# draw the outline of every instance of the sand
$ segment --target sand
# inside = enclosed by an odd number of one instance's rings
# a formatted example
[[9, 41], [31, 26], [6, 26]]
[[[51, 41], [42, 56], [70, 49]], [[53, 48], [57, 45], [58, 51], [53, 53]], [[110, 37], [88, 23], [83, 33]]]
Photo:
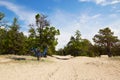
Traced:
[[0, 63], [0, 80], [120, 80], [120, 60], [114, 59], [110, 59], [106, 57], [101, 58], [97, 58], [81, 57], [71, 58], [67, 60], [58, 59], [54, 57], [47, 57], [49, 58], [44, 58], [40, 61], [36, 61], [35, 59], [24, 61], [14, 61], [12, 60], [7, 63], [1, 62]]

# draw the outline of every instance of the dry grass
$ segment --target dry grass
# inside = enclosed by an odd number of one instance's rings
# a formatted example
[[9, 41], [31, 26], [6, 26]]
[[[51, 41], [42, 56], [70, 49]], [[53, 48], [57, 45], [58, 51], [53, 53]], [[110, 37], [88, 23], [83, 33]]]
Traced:
[[36, 57], [30, 56], [24, 56], [20, 55], [22, 56], [14, 55], [0, 55], [0, 63], [30, 63], [43, 62], [53, 62], [51, 61], [46, 58], [47, 59], [43, 58], [40, 58], [40, 61], [37, 61]]

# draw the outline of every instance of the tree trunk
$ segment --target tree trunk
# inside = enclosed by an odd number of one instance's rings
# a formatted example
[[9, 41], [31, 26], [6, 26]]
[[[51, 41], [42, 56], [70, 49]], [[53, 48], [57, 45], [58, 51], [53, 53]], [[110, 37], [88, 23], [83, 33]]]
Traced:
[[107, 51], [108, 57], [112, 57], [111, 48], [110, 42], [107, 46]]

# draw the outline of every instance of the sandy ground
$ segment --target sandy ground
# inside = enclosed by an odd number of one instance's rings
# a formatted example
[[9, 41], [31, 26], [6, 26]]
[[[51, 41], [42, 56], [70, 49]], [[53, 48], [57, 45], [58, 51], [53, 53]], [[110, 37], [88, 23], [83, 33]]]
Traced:
[[[34, 59], [30, 60], [29, 58], [27, 61], [15, 61], [11, 60], [3, 61], [3, 58], [0, 58], [0, 80], [120, 80], [120, 60], [114, 59], [110, 59], [106, 57], [98, 58], [80, 57], [73, 58], [66, 60], [57, 59], [54, 57], [49, 57], [46, 59], [41, 59], [41, 61], [37, 61]], [[2, 63], [1, 61], [2, 59]]]

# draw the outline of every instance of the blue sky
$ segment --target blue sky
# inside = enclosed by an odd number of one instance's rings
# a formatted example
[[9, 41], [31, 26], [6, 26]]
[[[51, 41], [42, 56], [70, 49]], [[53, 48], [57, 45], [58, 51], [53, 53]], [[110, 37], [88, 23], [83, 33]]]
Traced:
[[106, 27], [110, 27], [111, 29], [115, 34], [117, 36], [118, 36], [120, 40], [120, 1], [120, 0], [0, 0], [0, 12], [6, 13], [4, 14], [6, 15], [5, 19], [9, 21], [10, 24], [15, 16], [16, 17], [20, 20], [19, 21], [21, 27], [21, 31], [25, 32], [23, 33], [27, 35], [28, 35], [28, 29], [29, 29], [28, 25], [31, 23], [35, 24], [35, 20], [34, 18], [35, 14], [39, 13], [47, 15], [49, 20], [51, 24], [51, 26], [54, 26], [61, 31], [61, 34], [62, 35], [58, 36], [58, 40], [59, 44], [57, 45], [57, 49], [59, 48], [63, 48], [67, 43], [72, 35], [74, 35], [74, 34], [76, 30], [80, 30], [83, 39], [84, 38], [89, 39], [92, 43], [92, 37], [93, 39], [94, 35], [98, 33], [99, 29], [105, 28]]

